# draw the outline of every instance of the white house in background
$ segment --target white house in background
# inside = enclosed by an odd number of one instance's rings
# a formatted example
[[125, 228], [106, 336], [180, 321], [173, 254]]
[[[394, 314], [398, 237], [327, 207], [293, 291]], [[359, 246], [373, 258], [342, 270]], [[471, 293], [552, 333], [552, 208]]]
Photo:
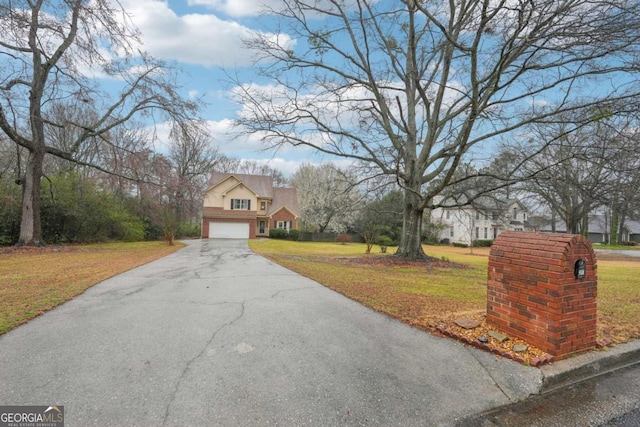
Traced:
[[507, 230], [520, 231], [534, 231], [534, 227], [529, 222], [529, 211], [519, 200], [513, 199], [502, 201], [483, 197], [482, 200], [476, 201], [473, 205], [453, 208], [438, 208], [431, 211], [430, 222], [436, 224], [441, 224], [443, 228], [440, 235], [440, 241], [448, 241], [452, 243], [460, 243], [470, 245], [473, 240], [493, 240], [503, 231]]

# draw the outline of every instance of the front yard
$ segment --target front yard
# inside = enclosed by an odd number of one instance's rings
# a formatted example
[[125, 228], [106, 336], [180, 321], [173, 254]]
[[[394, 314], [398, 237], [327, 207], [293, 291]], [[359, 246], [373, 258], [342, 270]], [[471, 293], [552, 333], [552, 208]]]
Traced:
[[[295, 271], [372, 308], [420, 328], [433, 331], [438, 324], [449, 323], [462, 317], [481, 318], [486, 310], [486, 285], [489, 248], [474, 248], [472, 255], [469, 248], [458, 248], [446, 246], [424, 246], [426, 254], [442, 260], [434, 264], [399, 262], [390, 254], [377, 254], [365, 255], [365, 244], [354, 244], [295, 242], [276, 240], [257, 240], [249, 242], [251, 249], [275, 262]], [[597, 254], [598, 266], [598, 339], [609, 338], [616, 344], [640, 338], [640, 258], [620, 257], [608, 254]]]
[[[459, 318], [482, 319], [486, 309], [486, 291], [488, 248], [475, 248], [472, 255], [469, 249], [444, 246], [425, 246], [426, 253], [439, 260], [433, 263], [403, 262], [388, 254], [365, 254], [365, 244], [295, 242], [271, 239], [250, 241], [249, 245], [252, 250], [375, 310], [389, 315], [418, 328], [436, 332], [439, 325], [449, 325]], [[175, 251], [180, 245], [171, 247], [161, 242], [91, 245], [38, 248], [4, 248], [0, 252], [0, 335], [72, 298], [102, 280]], [[598, 339], [609, 338], [616, 344], [640, 338], [640, 258], [598, 253]]]
[[0, 248], [0, 335], [29, 320], [73, 298], [99, 282], [115, 275], [162, 257], [183, 247], [182, 243], [170, 246], [163, 242], [139, 242], [137, 243], [116, 243], [85, 245], [49, 246], [44, 248], [18, 247]]

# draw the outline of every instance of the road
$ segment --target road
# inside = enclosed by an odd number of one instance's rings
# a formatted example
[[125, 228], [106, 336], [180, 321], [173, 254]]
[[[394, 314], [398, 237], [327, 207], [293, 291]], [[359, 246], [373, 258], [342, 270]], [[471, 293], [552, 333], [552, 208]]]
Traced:
[[633, 257], [640, 257], [640, 250], [619, 250], [599, 249], [595, 249], [596, 254], [601, 253], [617, 255]]
[[250, 252], [245, 241], [200, 240], [188, 242], [188, 247], [161, 259], [102, 282], [75, 299], [0, 337], [0, 405], [62, 405], [65, 409], [65, 426], [245, 426], [249, 425], [314, 426], [360, 425], [449, 426], [468, 416], [526, 398], [540, 386], [540, 371], [404, 325]]

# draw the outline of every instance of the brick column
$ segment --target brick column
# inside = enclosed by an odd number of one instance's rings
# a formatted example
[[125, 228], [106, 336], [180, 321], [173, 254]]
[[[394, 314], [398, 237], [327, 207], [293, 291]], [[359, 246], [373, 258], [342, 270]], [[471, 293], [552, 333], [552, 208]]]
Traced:
[[[487, 294], [487, 323], [496, 327], [513, 336], [520, 338], [559, 359], [594, 348], [596, 341], [596, 315], [597, 269], [595, 254], [589, 241], [582, 236], [569, 234], [514, 232], [502, 232], [493, 243], [489, 256]], [[575, 278], [574, 265], [578, 259], [586, 259], [586, 273], [584, 278]]]

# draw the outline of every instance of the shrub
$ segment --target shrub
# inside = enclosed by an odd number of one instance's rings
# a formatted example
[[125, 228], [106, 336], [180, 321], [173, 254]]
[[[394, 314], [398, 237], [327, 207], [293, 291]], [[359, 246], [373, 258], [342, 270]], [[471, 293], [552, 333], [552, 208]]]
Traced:
[[476, 247], [489, 247], [493, 244], [493, 240], [474, 240], [473, 242], [473, 246]]
[[336, 236], [335, 241], [344, 244], [349, 243], [353, 240], [352, 239], [351, 235], [345, 233], [341, 233]]
[[280, 228], [273, 228], [269, 230], [269, 236], [270, 238], [279, 239], [286, 239], [288, 236], [287, 230]]
[[196, 238], [200, 237], [201, 233], [201, 229], [200, 225], [198, 225], [187, 223], [183, 223], [179, 225], [177, 232], [176, 237], [181, 238]]
[[380, 235], [375, 241], [376, 244], [380, 246], [381, 250], [381, 252], [386, 253], [387, 247], [392, 245], [393, 241], [390, 237], [385, 235]]
[[298, 229], [290, 229], [288, 235], [289, 240], [298, 241], [300, 233]]
[[459, 242], [454, 242], [451, 244], [455, 247], [466, 248], [468, 247], [468, 244]]

